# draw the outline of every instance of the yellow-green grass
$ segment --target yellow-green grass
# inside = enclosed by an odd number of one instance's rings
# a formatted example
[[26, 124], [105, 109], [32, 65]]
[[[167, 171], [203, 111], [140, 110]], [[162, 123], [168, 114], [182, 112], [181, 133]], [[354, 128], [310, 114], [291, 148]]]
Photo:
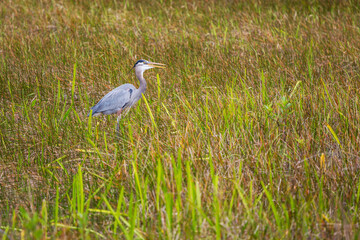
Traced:
[[[0, 3], [0, 210], [1, 237], [16, 239], [76, 238], [94, 239], [276, 239], [359, 238], [360, 158], [360, 80], [359, 73], [360, 37], [360, 11], [358, 2], [270, 1], [95, 1], [5, 0]], [[126, 74], [138, 58], [167, 64], [166, 70], [149, 70], [145, 74], [148, 84], [146, 95], [120, 122], [120, 139], [115, 132], [116, 116], [86, 118], [88, 111], [104, 94], [123, 83], [138, 84], [133, 72]]]

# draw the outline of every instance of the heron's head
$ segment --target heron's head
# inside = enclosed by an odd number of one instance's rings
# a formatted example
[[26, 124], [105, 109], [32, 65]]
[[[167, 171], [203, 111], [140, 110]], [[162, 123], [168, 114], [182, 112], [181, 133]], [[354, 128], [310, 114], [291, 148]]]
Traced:
[[153, 68], [165, 68], [165, 65], [160, 63], [151, 62], [146, 60], [138, 60], [135, 64], [133, 68], [137, 71], [143, 72], [144, 71]]

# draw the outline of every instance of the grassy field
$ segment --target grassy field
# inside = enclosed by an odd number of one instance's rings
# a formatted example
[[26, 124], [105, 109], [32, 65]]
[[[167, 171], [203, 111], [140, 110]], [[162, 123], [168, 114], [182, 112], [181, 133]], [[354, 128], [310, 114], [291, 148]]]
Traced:
[[[0, 228], [3, 239], [305, 239], [360, 239], [360, 234], [360, 40], [360, 6], [358, 2], [274, 1], [158, 1], [4, 0], [0, 4]], [[116, 116], [86, 118], [89, 109], [110, 90], [124, 83], [138, 84], [133, 72], [127, 73], [139, 58], [167, 64], [164, 70], [149, 70], [144, 74], [149, 86], [144, 97], [121, 121], [119, 138], [115, 134]]]

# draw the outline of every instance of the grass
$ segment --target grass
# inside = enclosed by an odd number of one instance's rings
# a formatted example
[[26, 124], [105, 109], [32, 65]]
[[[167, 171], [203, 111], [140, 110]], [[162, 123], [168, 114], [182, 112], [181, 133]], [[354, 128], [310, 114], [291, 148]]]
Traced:
[[[1, 94], [0, 123], [0, 228], [3, 239], [228, 239], [358, 239], [360, 235], [359, 219], [360, 181], [360, 91], [359, 73], [360, 37], [360, 12], [358, 2], [293, 1], [223, 1], [186, 2], [182, 1], [52, 1], [14, 0], [0, 3], [0, 90]], [[121, 137], [117, 139], [115, 131], [116, 116], [86, 118], [88, 111], [106, 92], [125, 82], [138, 84], [133, 73], [127, 74], [134, 62], [141, 58], [167, 64], [166, 70], [151, 70], [144, 73], [149, 85], [145, 97], [122, 120], [120, 127]]]

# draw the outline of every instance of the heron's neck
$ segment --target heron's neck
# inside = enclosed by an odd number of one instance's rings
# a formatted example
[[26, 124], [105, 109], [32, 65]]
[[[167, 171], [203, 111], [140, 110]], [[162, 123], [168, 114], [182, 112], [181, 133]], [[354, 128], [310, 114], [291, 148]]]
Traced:
[[145, 79], [143, 76], [144, 71], [139, 71], [135, 70], [136, 77], [137, 77], [140, 83], [139, 89], [142, 93], [143, 92], [147, 89], [146, 88], [147, 85]]

